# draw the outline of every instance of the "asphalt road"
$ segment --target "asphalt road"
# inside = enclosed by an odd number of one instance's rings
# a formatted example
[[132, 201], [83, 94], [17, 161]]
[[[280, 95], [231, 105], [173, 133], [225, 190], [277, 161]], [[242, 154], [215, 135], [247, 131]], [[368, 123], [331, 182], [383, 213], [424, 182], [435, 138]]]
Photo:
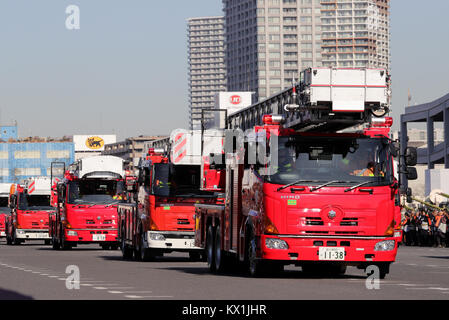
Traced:
[[[441, 248], [400, 247], [397, 262], [391, 266], [390, 273], [385, 280], [380, 280], [379, 289], [367, 289], [365, 276], [362, 270], [349, 267], [346, 274], [340, 277], [314, 277], [306, 276], [299, 267], [286, 267], [285, 271], [277, 277], [249, 279], [244, 273], [230, 273], [223, 275], [210, 274], [204, 262], [191, 262], [186, 254], [177, 253], [169, 254], [153, 262], [123, 261], [120, 251], [105, 251], [96, 246], [81, 246], [70, 251], [55, 251], [39, 242], [23, 244], [19, 246], [6, 246], [4, 241], [0, 239], [0, 299], [34, 299], [41, 300], [54, 299], [145, 300], [303, 300], [352, 299], [350, 300], [421, 299], [432, 300], [449, 299], [449, 249]], [[67, 274], [65, 269], [69, 266], [78, 266], [80, 276], [79, 289], [68, 289], [66, 285]]]

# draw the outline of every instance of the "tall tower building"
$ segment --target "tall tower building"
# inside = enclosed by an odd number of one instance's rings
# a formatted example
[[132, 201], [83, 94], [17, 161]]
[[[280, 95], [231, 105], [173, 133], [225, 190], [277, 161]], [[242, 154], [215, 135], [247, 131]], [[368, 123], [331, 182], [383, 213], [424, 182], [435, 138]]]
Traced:
[[[225, 57], [224, 24], [224, 17], [200, 17], [188, 19], [188, 70], [189, 92], [189, 123], [190, 129], [200, 129], [201, 125], [201, 110], [204, 108], [213, 108], [215, 103], [215, 94], [221, 91], [226, 91], [226, 73], [224, 55]], [[208, 118], [213, 118], [214, 114], [204, 114]]]
[[378, 67], [389, 68], [389, 0], [223, 0], [225, 19], [227, 81], [228, 91], [252, 91], [256, 93], [256, 101], [270, 96], [291, 85], [294, 78], [298, 78], [300, 71], [308, 67], [334, 66], [339, 67]]
[[322, 54], [323, 58], [323, 66], [354, 67], [358, 67], [381, 68], [390, 69], [390, 23], [389, 0], [321, 0], [322, 12], [322, 30], [323, 50]]
[[223, 0], [225, 16], [226, 42], [226, 59], [228, 75], [228, 91], [252, 91], [256, 93], [256, 100], [261, 100], [291, 85], [293, 78], [297, 79], [300, 70], [307, 67], [321, 65], [321, 5], [319, 0]]

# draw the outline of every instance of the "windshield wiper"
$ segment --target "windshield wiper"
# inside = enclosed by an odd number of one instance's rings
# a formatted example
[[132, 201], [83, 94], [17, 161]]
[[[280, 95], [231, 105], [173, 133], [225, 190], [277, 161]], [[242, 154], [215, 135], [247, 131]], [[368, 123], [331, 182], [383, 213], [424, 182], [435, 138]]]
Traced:
[[337, 183], [347, 183], [347, 181], [335, 180], [331, 181], [330, 181], [319, 186], [312, 188], [310, 188], [310, 191], [313, 192], [329, 185]]
[[351, 191], [359, 187], [372, 183], [374, 181], [367, 181], [363, 182], [347, 189], [344, 191], [347, 192]]
[[104, 206], [107, 208], [113, 205], [120, 203], [121, 202], [113, 202]]
[[292, 186], [295, 185], [302, 183], [318, 183], [322, 181], [312, 180], [298, 180], [294, 182], [278, 188], [277, 191], [280, 191]]

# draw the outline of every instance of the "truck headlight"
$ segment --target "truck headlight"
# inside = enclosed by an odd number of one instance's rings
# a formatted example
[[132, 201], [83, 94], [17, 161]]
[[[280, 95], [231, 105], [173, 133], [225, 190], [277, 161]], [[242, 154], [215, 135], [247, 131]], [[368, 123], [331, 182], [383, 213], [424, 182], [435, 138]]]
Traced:
[[280, 239], [270, 238], [266, 238], [265, 241], [265, 246], [269, 249], [288, 249], [289, 247], [286, 241]]
[[69, 230], [68, 232], [67, 230], [67, 235], [70, 236], [78, 236], [77, 232], [75, 231]]
[[166, 240], [164, 235], [159, 233], [150, 233], [150, 240], [159, 241], [164, 241]]
[[17, 233], [20, 234], [25, 234], [25, 231], [23, 230], [17, 230]]
[[376, 243], [374, 250], [377, 251], [390, 251], [394, 250], [395, 246], [395, 241], [393, 240], [385, 240], [387, 241], [383, 241]]

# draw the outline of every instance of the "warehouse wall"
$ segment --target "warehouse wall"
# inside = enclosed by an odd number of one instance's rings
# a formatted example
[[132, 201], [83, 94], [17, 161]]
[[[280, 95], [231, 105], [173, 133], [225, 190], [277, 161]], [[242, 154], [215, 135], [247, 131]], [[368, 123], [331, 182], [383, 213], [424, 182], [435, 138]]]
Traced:
[[50, 142], [46, 143], [0, 143], [0, 182], [7, 183], [19, 183], [24, 179], [33, 176], [50, 176], [50, 172], [51, 162], [57, 161], [66, 163], [66, 166], [74, 162], [74, 146], [73, 142]]

